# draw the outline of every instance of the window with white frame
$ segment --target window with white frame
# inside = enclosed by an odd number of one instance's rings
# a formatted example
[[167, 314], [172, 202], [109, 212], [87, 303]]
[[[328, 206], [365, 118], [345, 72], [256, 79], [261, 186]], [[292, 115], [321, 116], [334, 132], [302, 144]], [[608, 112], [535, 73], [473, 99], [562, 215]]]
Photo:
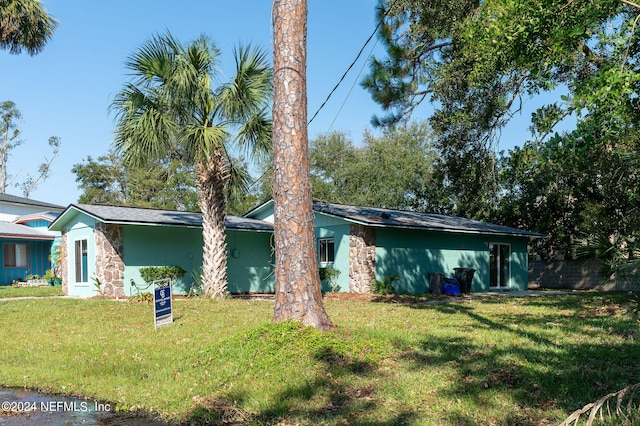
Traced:
[[28, 267], [28, 255], [27, 244], [9, 243], [5, 243], [3, 246], [4, 268], [24, 268]]
[[333, 263], [335, 259], [335, 249], [334, 238], [323, 238], [318, 240], [319, 242], [319, 260], [320, 264], [326, 264]]

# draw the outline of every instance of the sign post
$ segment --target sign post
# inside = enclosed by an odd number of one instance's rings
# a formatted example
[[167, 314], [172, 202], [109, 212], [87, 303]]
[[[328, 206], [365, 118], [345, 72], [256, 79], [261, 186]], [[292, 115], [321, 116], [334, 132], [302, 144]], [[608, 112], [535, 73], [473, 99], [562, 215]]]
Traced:
[[171, 324], [173, 322], [172, 311], [172, 301], [171, 286], [166, 286], [154, 289], [154, 323], [155, 329], [162, 326]]

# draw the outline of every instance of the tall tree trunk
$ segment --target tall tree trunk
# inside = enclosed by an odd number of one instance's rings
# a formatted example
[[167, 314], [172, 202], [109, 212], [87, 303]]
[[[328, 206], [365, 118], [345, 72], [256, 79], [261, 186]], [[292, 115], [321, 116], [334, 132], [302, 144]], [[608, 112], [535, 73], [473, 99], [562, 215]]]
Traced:
[[221, 153], [216, 153], [207, 163], [197, 164], [197, 178], [199, 194], [198, 202], [203, 218], [203, 249], [202, 288], [203, 294], [214, 299], [222, 299], [226, 296], [227, 288], [227, 264], [225, 223], [226, 209], [226, 204], [224, 196], [224, 185], [226, 177], [226, 169]]
[[315, 245], [310, 177], [307, 124], [306, 63], [307, 0], [274, 0], [272, 13], [274, 32], [274, 100], [273, 113], [274, 193], [274, 224], [276, 297], [273, 320], [277, 322], [287, 319], [292, 319], [324, 331], [334, 327], [323, 306]]

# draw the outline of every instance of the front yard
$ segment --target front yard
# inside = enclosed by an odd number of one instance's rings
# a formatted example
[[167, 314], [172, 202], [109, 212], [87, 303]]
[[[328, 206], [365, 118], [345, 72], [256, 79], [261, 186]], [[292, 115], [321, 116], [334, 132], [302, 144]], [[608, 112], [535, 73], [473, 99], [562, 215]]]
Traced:
[[0, 286], [0, 299], [5, 298], [28, 297], [40, 297], [63, 296], [62, 286], [27, 286], [21, 287], [6, 285], [8, 286]]
[[325, 305], [338, 330], [324, 334], [289, 323], [270, 324], [273, 302], [237, 300], [218, 302], [200, 299], [174, 301], [174, 324], [154, 330], [151, 305], [103, 300], [35, 299], [0, 302], [0, 314], [5, 325], [0, 330], [0, 385], [43, 389], [47, 392], [84, 395], [110, 402], [123, 409], [147, 411], [173, 423], [190, 421], [195, 424], [230, 422], [254, 424], [443, 425], [523, 425], [558, 424], [572, 412], [609, 393], [640, 382], [639, 321], [627, 314], [627, 294], [586, 293], [579, 295], [520, 298], [496, 297], [442, 304], [429, 304], [389, 299], [390, 303], [327, 298]]

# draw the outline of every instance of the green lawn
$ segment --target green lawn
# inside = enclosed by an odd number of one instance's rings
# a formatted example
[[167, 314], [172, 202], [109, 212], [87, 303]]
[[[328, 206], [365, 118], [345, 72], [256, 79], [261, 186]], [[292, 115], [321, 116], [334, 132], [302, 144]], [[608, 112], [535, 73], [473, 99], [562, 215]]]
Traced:
[[23, 287], [11, 286], [0, 286], [0, 298], [29, 297], [63, 296], [62, 286]]
[[442, 425], [495, 425], [558, 424], [572, 412], [609, 393], [640, 382], [640, 351], [637, 320], [626, 314], [627, 294], [590, 294], [520, 298], [484, 298], [445, 304], [421, 304], [417, 305], [327, 300], [326, 307], [338, 329], [325, 334], [289, 323], [271, 324], [272, 302], [232, 300], [221, 302], [195, 299], [174, 302], [175, 323], [154, 331], [151, 305], [101, 300], [35, 299], [0, 302], [0, 316], [6, 326], [0, 328], [0, 384], [43, 389], [49, 392], [85, 395], [116, 404], [123, 409], [150, 411], [170, 422], [220, 423], [224, 420], [247, 424]]

